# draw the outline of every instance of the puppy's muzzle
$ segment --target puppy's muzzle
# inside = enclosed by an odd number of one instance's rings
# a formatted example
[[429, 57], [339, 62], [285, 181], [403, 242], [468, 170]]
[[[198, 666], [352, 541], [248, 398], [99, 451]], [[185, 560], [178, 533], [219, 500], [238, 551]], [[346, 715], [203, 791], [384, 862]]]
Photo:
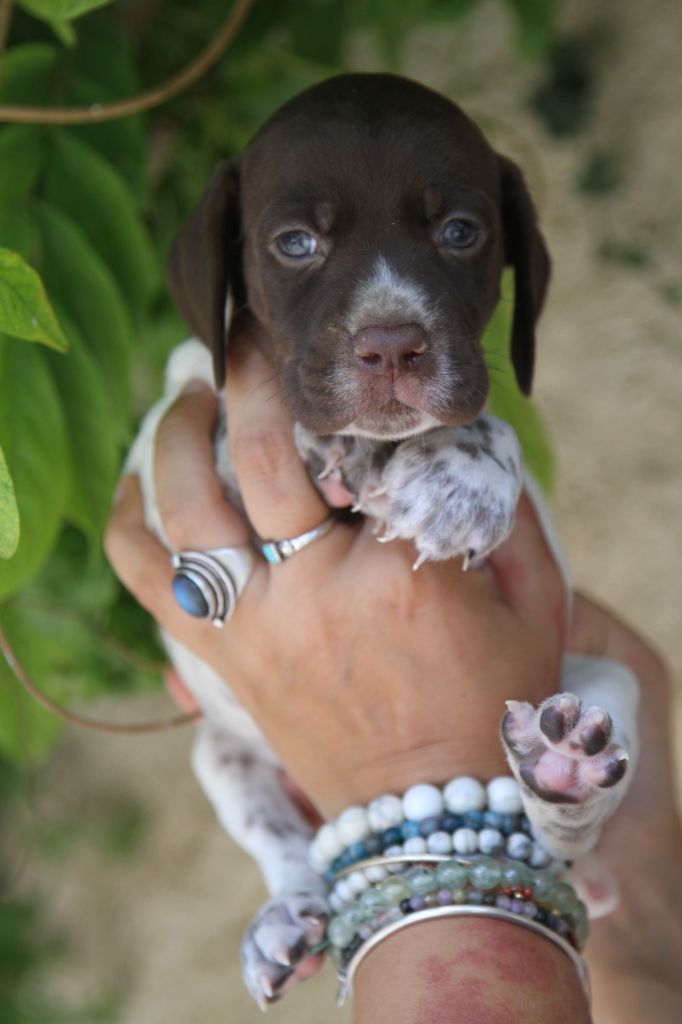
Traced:
[[376, 325], [367, 326], [358, 331], [354, 339], [354, 353], [359, 366], [372, 375], [396, 377], [400, 374], [417, 371], [423, 362], [422, 358], [428, 347], [428, 338], [422, 327], [414, 322], [392, 326]]

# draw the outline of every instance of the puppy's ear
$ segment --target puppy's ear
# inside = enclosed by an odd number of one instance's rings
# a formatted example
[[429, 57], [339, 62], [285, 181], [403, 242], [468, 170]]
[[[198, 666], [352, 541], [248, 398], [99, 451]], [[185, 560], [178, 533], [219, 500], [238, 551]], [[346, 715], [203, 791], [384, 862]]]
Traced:
[[222, 161], [217, 167], [205, 192], [176, 237], [170, 249], [167, 266], [170, 287], [175, 303], [194, 334], [208, 346], [212, 353], [216, 387], [223, 388], [226, 369], [226, 303], [229, 289], [234, 289], [238, 275], [240, 231], [239, 214], [239, 177], [236, 161]]
[[500, 156], [502, 195], [502, 215], [505, 245], [505, 262], [513, 266], [515, 279], [515, 298], [511, 346], [511, 358], [519, 387], [525, 395], [530, 393], [533, 376], [535, 349], [535, 326], [541, 312], [550, 276], [550, 259], [537, 223], [537, 215], [521, 172], [512, 161]]

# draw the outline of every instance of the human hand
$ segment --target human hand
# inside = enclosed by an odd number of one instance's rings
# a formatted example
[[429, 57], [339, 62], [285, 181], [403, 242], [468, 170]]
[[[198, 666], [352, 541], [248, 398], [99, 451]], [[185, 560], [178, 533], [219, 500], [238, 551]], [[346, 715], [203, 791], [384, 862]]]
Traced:
[[[212, 666], [255, 718], [295, 780], [325, 815], [423, 780], [442, 782], [460, 772], [488, 777], [505, 769], [497, 734], [505, 699], [540, 701], [556, 689], [564, 638], [564, 586], [527, 498], [521, 500], [515, 533], [491, 558], [485, 571], [464, 573], [459, 562], [426, 563], [416, 574], [410, 568], [415, 555], [410, 544], [378, 545], [367, 521], [341, 525], [282, 565], [258, 564], [229, 623], [220, 631], [181, 612], [171, 595], [172, 572], [167, 552], [144, 528], [140, 494], [135, 479], [128, 480], [107, 532], [107, 552], [123, 582], [170, 634]], [[328, 511], [298, 458], [276, 378], [254, 346], [233, 347], [228, 382], [228, 430], [245, 508], [254, 529], [263, 537], [290, 537], [319, 524]], [[217, 401], [206, 388], [180, 397], [159, 427], [155, 459], [157, 499], [167, 535], [176, 550], [245, 544], [253, 531], [223, 498], [213, 467], [212, 433]]]
[[638, 766], [631, 787], [616, 813], [606, 824], [596, 851], [620, 888], [620, 900], [614, 912], [592, 924], [587, 953], [592, 976], [595, 1017], [601, 1024], [624, 1024], [644, 1020], [657, 1024], [678, 1022], [682, 998], [680, 967], [682, 963], [682, 890], [679, 873], [682, 862], [682, 830], [676, 801], [670, 733], [671, 716], [670, 681], [665, 664], [644, 640], [612, 614], [583, 595], [576, 595], [568, 648], [577, 653], [612, 659], [628, 665], [640, 681], [641, 697], [638, 723], [641, 748]]

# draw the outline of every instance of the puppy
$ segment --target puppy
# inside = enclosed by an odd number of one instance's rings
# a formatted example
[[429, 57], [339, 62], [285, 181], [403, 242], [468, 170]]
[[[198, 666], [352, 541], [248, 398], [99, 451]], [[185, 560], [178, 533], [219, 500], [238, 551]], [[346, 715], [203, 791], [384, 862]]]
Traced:
[[[514, 302], [511, 359], [520, 389], [529, 394], [533, 377], [535, 330], [549, 280], [549, 261], [532, 202], [518, 167], [492, 149], [474, 124], [450, 101], [417, 84], [392, 75], [343, 75], [308, 90], [278, 110], [237, 159], [222, 163], [171, 249], [169, 268], [173, 297], [198, 340], [178, 348], [169, 365], [166, 396], [146, 418], [127, 465], [142, 478], [148, 526], [165, 541], [153, 493], [153, 434], [166, 409], [189, 379], [201, 377], [221, 388], [225, 377], [226, 305], [247, 311], [260, 322], [267, 356], [277, 369], [294, 419], [298, 446], [315, 477], [336, 476], [355, 497], [357, 509], [377, 519], [386, 538], [413, 539], [419, 561], [462, 555], [465, 565], [481, 561], [510, 531], [523, 478], [519, 445], [511, 428], [483, 411], [489, 385], [480, 339], [500, 296], [500, 277], [506, 264], [514, 268]], [[209, 667], [167, 637], [171, 658], [205, 714], [194, 749], [194, 768], [224, 827], [258, 862], [272, 897], [247, 931], [242, 952], [245, 983], [262, 1006], [277, 998], [323, 933], [327, 909], [323, 887], [308, 863], [309, 828], [281, 788], [277, 761], [256, 726]], [[503, 720], [502, 739], [537, 836], [553, 854], [570, 859], [592, 847], [602, 823], [624, 793], [636, 754], [636, 681], [621, 665], [567, 658], [562, 692], [538, 709], [514, 703]], [[224, 428], [216, 439], [216, 462], [227, 495], [240, 506]]]

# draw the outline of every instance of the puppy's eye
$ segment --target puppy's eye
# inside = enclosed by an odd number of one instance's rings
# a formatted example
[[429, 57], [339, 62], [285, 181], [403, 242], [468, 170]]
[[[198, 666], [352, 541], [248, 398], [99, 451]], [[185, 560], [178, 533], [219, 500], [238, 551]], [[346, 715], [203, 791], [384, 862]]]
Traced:
[[285, 256], [298, 259], [309, 257], [315, 254], [318, 246], [317, 239], [312, 235], [304, 231], [298, 230], [285, 232], [275, 239], [278, 250]]
[[444, 225], [442, 232], [442, 242], [446, 247], [454, 249], [467, 249], [474, 245], [479, 236], [479, 230], [477, 226], [470, 221], [459, 218], [453, 218]]

